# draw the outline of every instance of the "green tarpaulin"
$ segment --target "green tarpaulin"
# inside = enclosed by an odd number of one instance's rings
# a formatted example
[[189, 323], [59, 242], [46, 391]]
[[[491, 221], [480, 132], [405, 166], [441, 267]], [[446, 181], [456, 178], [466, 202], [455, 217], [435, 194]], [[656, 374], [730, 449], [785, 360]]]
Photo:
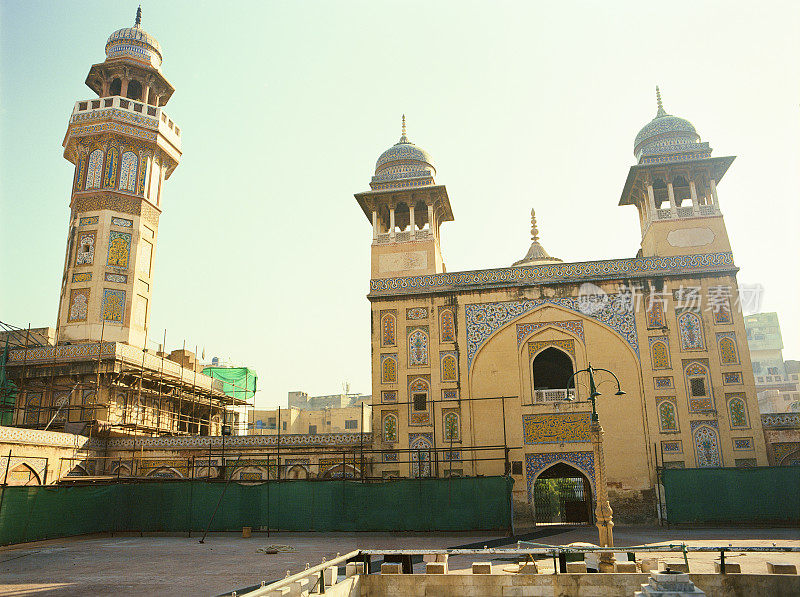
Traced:
[[[247, 485], [233, 483], [229, 485], [211, 527], [211, 531], [240, 531], [243, 526], [264, 529], [295, 531], [461, 531], [509, 529], [511, 522], [511, 494], [513, 479], [505, 477], [403, 479], [374, 483], [347, 481], [310, 481], [298, 480]], [[163, 482], [106, 484], [105, 485], [5, 487], [0, 516], [0, 545], [89, 533], [114, 531], [171, 532], [204, 531], [226, 484], [202, 481]]]
[[223, 390], [226, 395], [243, 400], [249, 400], [253, 398], [257, 388], [257, 374], [255, 370], [245, 367], [205, 367], [201, 373], [219, 380], [223, 382]]
[[780, 467], [675, 469], [666, 469], [660, 472], [665, 492], [667, 521], [674, 524], [689, 523], [800, 523], [800, 466]]

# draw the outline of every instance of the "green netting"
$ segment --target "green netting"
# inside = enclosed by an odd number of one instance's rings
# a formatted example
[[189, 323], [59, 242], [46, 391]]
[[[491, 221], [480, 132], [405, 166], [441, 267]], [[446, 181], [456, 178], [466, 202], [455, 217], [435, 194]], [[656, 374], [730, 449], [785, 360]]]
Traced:
[[[306, 481], [298, 480], [250, 485], [230, 483], [211, 527], [212, 531], [240, 531], [243, 526], [287, 531], [426, 531], [498, 530], [510, 528], [512, 479], [504, 476], [442, 479], [404, 479], [375, 483], [348, 481]], [[204, 531], [226, 485], [201, 481], [170, 482], [165, 481], [97, 486], [5, 487], [0, 516], [0, 545], [87, 533], [115, 531], [170, 532]]]
[[257, 374], [255, 370], [245, 367], [235, 367], [231, 368], [223, 367], [205, 367], [201, 373], [219, 380], [223, 382], [223, 390], [226, 395], [239, 399], [248, 400], [252, 398], [256, 392], [257, 382]]
[[9, 426], [13, 424], [13, 410], [16, 402], [17, 390], [17, 386], [8, 378], [6, 370], [6, 364], [8, 352], [8, 338], [7, 336], [0, 359], [0, 425]]
[[668, 523], [744, 523], [749, 522], [800, 523], [800, 466], [781, 467], [728, 468], [712, 469], [664, 469], [662, 474], [667, 510]]

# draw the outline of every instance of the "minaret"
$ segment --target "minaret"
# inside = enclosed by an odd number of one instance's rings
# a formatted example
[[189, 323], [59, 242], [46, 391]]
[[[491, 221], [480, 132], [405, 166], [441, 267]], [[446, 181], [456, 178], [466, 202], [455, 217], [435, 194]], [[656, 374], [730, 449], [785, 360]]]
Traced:
[[144, 347], [149, 323], [153, 263], [162, 203], [162, 186], [178, 164], [181, 156], [181, 131], [163, 110], [175, 89], [161, 72], [162, 55], [158, 41], [141, 28], [141, 11], [139, 7], [133, 27], [121, 29], [111, 34], [105, 48], [106, 60], [91, 67], [85, 83], [99, 97], [75, 102], [64, 141], [64, 157], [75, 165], [68, 239], [58, 316], [57, 339], [59, 343], [77, 343], [104, 340]]
[[371, 191], [356, 194], [355, 198], [373, 228], [371, 279], [440, 273], [444, 271], [439, 235], [441, 222], [454, 220], [445, 185], [436, 185], [434, 178], [436, 171], [430, 153], [410, 142], [407, 136], [405, 116], [403, 114], [400, 140], [383, 153], [378, 159], [370, 185]]
[[631, 168], [618, 205], [634, 204], [638, 208], [642, 234], [641, 255], [645, 257], [727, 252], [731, 250], [718, 201], [717, 186], [735, 157], [711, 157], [711, 148], [707, 142], [702, 142], [693, 125], [687, 120], [668, 114], [663, 106], [660, 90], [656, 87], [657, 112], [655, 118], [641, 129], [635, 140], [634, 151], [638, 163]]

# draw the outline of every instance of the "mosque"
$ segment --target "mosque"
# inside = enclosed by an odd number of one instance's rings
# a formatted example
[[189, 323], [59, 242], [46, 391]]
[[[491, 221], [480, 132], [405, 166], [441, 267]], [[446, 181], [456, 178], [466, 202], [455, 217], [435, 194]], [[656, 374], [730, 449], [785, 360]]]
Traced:
[[607, 485], [618, 521], [652, 520], [658, 496], [657, 467], [740, 467], [768, 465], [736, 280], [736, 271], [716, 189], [734, 157], [715, 157], [689, 121], [667, 113], [657, 89], [657, 113], [633, 140], [636, 164], [630, 167], [618, 204], [638, 209], [642, 243], [634, 258], [567, 263], [548, 254], [541, 243], [533, 212], [530, 247], [520, 260], [505, 268], [447, 272], [442, 255], [442, 224], [455, 219], [446, 187], [435, 180], [437, 173], [431, 154], [409, 140], [404, 122], [400, 140], [379, 156], [369, 190], [354, 196], [372, 227], [370, 291], [374, 446], [384, 449], [379, 467], [384, 477], [413, 475], [513, 475], [515, 512], [532, 511], [537, 478], [577, 478], [585, 505], [570, 516], [587, 519], [601, 457], [591, 443], [592, 401], [596, 398], [597, 418], [602, 427]]
[[[731, 249], [716, 189], [734, 157], [715, 157], [689, 121], [666, 113], [659, 94], [656, 117], [635, 136], [633, 164], [622, 188], [619, 205], [638, 209], [642, 243], [634, 258], [566, 263], [544, 250], [533, 213], [530, 245], [520, 260], [505, 268], [446, 272], [441, 245], [442, 224], [454, 220], [450, 199], [429, 153], [408, 140], [404, 120], [401, 138], [378, 158], [369, 190], [354, 195], [372, 228], [370, 285], [373, 428], [369, 476], [511, 475], [514, 479], [514, 511], [534, 513], [537, 480], [577, 479], [579, 496], [567, 518], [586, 521], [602, 475], [618, 521], [655, 519], [659, 467], [743, 467], [768, 465]], [[6, 368], [19, 387], [13, 425], [88, 434], [106, 429], [112, 435], [217, 435], [238, 399], [226, 395], [220, 382], [198, 372], [189, 355], [153, 355], [145, 346], [150, 317], [153, 264], [165, 184], [181, 159], [181, 130], [163, 110], [174, 90], [161, 71], [161, 47], [141, 26], [138, 14], [134, 26], [118, 30], [107, 40], [105, 61], [91, 66], [86, 82], [98, 97], [75, 102], [64, 142], [64, 157], [75, 165], [57, 328], [50, 340], [9, 352]], [[594, 442], [593, 405], [604, 434], [601, 452]], [[192, 442], [172, 440], [176, 450]]]

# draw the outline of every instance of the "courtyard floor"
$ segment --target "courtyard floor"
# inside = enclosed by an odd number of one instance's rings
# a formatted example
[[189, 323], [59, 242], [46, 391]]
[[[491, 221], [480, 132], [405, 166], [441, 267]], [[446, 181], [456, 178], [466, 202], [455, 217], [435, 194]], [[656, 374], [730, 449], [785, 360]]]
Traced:
[[[160, 595], [172, 592], [195, 595], [219, 595], [284, 577], [287, 571], [295, 573], [326, 558], [357, 549], [441, 549], [493, 541], [502, 537], [490, 534], [288, 533], [255, 533], [248, 540], [232, 533], [211, 534], [202, 545], [198, 536], [93, 535], [36, 542], [0, 548], [0, 595]], [[678, 529], [631, 527], [616, 527], [614, 531], [616, 546], [685, 542], [690, 545], [774, 545], [800, 547], [800, 528], [728, 528]], [[726, 561], [740, 563], [744, 573], [766, 573], [766, 560], [788, 561], [800, 565], [800, 554], [757, 554], [739, 555], [735, 552], [726, 555]], [[553, 534], [530, 539], [542, 543], [562, 545], [577, 541], [595, 543], [598, 535], [595, 527], [578, 527], [573, 529], [553, 528]], [[715, 553], [689, 555], [692, 572], [712, 572]], [[486, 556], [451, 558], [450, 567], [454, 570], [469, 568], [473, 559], [487, 560]], [[257, 550], [276, 544], [294, 549], [269, 555]], [[552, 572], [552, 560], [541, 560], [540, 572]], [[499, 572], [509, 561], [495, 560]], [[415, 572], [423, 572], [424, 564], [415, 564]], [[663, 559], [676, 560], [682, 557], [677, 553]]]

